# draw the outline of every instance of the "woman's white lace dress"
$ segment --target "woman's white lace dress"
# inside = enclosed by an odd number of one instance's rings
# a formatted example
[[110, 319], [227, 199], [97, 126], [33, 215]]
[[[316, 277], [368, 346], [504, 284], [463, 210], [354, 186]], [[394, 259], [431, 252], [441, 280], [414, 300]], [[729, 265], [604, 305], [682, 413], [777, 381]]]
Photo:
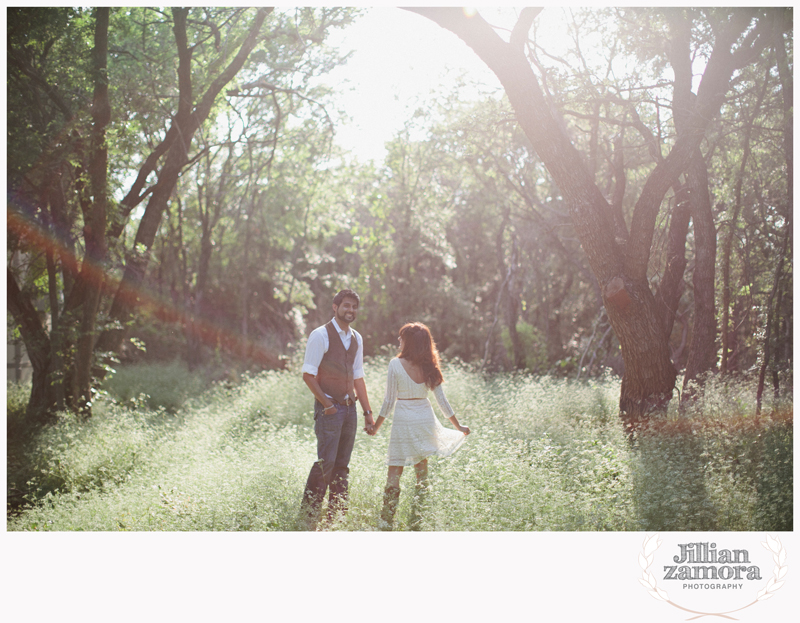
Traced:
[[[387, 418], [394, 407], [394, 414], [390, 437], [387, 462], [387, 466], [408, 466], [413, 465], [432, 455], [443, 457], [453, 454], [465, 440], [466, 436], [458, 430], [445, 428], [439, 421], [427, 396], [429, 391], [426, 385], [414, 382], [408, 374], [399, 359], [395, 358], [389, 363], [386, 396], [379, 415]], [[455, 414], [444, 393], [441, 384], [432, 391], [440, 407], [448, 418]]]

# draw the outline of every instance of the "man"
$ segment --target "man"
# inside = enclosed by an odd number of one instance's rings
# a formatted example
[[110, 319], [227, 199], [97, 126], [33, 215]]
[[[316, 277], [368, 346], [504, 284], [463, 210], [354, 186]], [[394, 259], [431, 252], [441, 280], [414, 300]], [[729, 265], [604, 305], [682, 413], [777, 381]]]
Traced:
[[365, 419], [365, 428], [369, 429], [374, 423], [364, 379], [362, 336], [350, 327], [357, 315], [360, 299], [353, 290], [346, 289], [339, 292], [333, 299], [334, 319], [311, 332], [307, 343], [303, 368], [303, 379], [315, 398], [314, 413], [318, 459], [312, 467], [304, 490], [303, 507], [309, 527], [315, 526], [326, 490], [329, 489], [328, 518], [333, 518], [337, 512], [347, 512], [349, 462], [353, 448], [357, 426], [356, 399], [361, 403]]

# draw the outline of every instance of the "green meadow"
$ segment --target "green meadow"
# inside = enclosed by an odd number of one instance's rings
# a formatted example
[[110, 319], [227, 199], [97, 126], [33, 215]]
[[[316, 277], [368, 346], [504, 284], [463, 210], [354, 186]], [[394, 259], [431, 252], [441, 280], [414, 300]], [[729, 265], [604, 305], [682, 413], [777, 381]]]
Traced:
[[[430, 531], [792, 531], [793, 454], [792, 402], [788, 399], [767, 404], [760, 417], [755, 417], [755, 383], [747, 379], [723, 383], [712, 377], [701, 398], [682, 410], [675, 398], [669, 412], [629, 440], [616, 417], [620, 380], [615, 377], [579, 381], [524, 375], [486, 375], [454, 360], [444, 366], [446, 392], [461, 421], [474, 430], [461, 450], [450, 458], [430, 460], [432, 488], [421, 528]], [[316, 457], [311, 398], [298, 371], [274, 371], [217, 382], [178, 363], [129, 367], [118, 370], [95, 402], [93, 417], [85, 422], [64, 413], [55, 424], [22, 444], [28, 387], [8, 385], [8, 493], [7, 530], [11, 531], [290, 531], [298, 529], [299, 502], [308, 471]], [[385, 460], [389, 430], [386, 425], [375, 438], [359, 432], [352, 458], [349, 513], [319, 527], [331, 531], [376, 531], [386, 473]], [[367, 384], [373, 409], [378, 410], [383, 398], [387, 358], [367, 360]], [[394, 529], [408, 530], [414, 474], [410, 468], [403, 475], [403, 491]]]

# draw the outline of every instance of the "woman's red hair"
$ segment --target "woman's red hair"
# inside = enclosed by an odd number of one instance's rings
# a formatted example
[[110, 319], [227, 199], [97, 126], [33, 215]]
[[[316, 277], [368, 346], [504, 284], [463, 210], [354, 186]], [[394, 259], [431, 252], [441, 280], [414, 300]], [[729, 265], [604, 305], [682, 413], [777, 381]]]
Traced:
[[400, 330], [399, 334], [403, 341], [400, 357], [418, 366], [423, 372], [424, 383], [432, 390], [443, 382], [443, 377], [440, 367], [440, 359], [435, 342], [428, 327], [420, 322], [405, 324]]

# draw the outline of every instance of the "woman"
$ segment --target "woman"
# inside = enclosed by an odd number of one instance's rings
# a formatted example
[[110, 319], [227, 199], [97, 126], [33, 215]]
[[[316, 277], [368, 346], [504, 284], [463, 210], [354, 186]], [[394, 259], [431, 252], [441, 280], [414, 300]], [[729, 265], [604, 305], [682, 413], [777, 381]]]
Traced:
[[[400, 494], [400, 478], [405, 466], [414, 465], [416, 473], [418, 494], [423, 494], [427, 485], [427, 457], [433, 455], [444, 457], [452, 454], [459, 448], [470, 431], [468, 427], [460, 425], [452, 408], [446, 398], [442, 386], [443, 378], [439, 365], [439, 357], [435, 343], [427, 326], [421, 323], [409, 323], [402, 327], [399, 334], [400, 354], [389, 363], [386, 396], [378, 418], [373, 426], [366, 431], [371, 435], [375, 435], [394, 407], [394, 417], [390, 438], [387, 462], [388, 474], [380, 525], [384, 529], [391, 529]], [[439, 405], [456, 430], [445, 429], [435, 415], [427, 395], [429, 390], [433, 391]]]

